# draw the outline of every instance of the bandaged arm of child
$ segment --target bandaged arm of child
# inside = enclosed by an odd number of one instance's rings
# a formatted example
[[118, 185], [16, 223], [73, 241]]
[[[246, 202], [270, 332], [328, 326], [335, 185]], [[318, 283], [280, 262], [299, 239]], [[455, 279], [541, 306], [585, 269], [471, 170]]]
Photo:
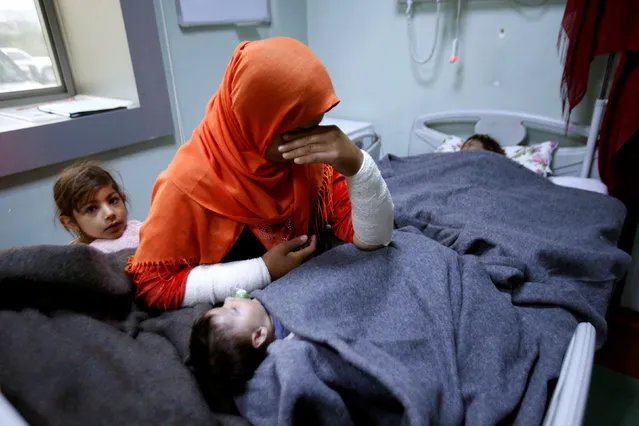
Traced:
[[360, 171], [351, 177], [346, 177], [352, 208], [351, 214], [354, 233], [354, 242], [360, 249], [373, 249], [388, 245], [391, 241], [394, 221], [394, 207], [389, 190], [377, 166], [372, 158], [367, 152], [362, 150], [364, 157]]

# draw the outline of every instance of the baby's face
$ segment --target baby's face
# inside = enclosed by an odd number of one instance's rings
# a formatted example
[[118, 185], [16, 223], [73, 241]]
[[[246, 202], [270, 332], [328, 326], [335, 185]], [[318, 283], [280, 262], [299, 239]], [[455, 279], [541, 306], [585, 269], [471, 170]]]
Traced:
[[222, 306], [209, 310], [206, 315], [210, 320], [215, 321], [219, 324], [223, 324], [240, 339], [250, 340], [254, 331], [262, 327], [266, 327], [270, 336], [274, 333], [273, 324], [270, 317], [263, 306], [258, 300], [233, 297], [228, 297]]

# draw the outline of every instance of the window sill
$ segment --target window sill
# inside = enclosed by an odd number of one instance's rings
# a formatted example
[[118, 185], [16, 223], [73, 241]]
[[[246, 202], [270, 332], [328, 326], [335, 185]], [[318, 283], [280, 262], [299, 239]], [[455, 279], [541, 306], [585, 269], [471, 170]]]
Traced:
[[45, 121], [31, 122], [0, 115], [0, 177], [6, 176], [75, 158], [93, 155], [102, 152], [154, 139], [173, 134], [173, 127], [170, 112], [166, 109], [166, 116], [150, 114], [149, 109], [134, 105], [126, 109], [121, 109], [72, 118], [53, 115]]
[[[16, 107], [4, 108], [0, 109], [0, 133], [30, 128], [40, 126], [45, 126], [62, 122], [76, 120], [81, 117], [72, 118], [39, 111], [38, 106], [51, 103], [50, 101]], [[127, 104], [126, 110], [139, 108], [139, 103], [130, 101], [122, 101]], [[119, 101], [115, 99], [98, 97], [94, 97], [110, 101]], [[104, 114], [104, 111], [97, 114]]]
[[0, 109], [0, 133], [12, 131], [50, 124], [68, 120], [67, 118], [63, 117], [58, 117], [52, 116], [50, 120], [46, 121], [35, 122], [31, 122], [3, 115]]

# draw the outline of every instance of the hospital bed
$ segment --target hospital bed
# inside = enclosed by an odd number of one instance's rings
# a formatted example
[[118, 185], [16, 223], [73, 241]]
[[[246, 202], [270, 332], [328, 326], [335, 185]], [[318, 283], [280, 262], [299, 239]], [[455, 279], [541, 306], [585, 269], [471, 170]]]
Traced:
[[[449, 134], [454, 134], [464, 139], [475, 133], [491, 135], [503, 146], [538, 143], [549, 140], [559, 141], [559, 147], [555, 153], [551, 165], [554, 174], [549, 179], [558, 184], [607, 194], [607, 187], [598, 179], [596, 153], [593, 159], [586, 158], [588, 152], [586, 141], [589, 134], [588, 126], [573, 124], [568, 125], [563, 121], [532, 114], [497, 110], [464, 110], [420, 115], [415, 119], [410, 137], [409, 155], [417, 155], [434, 151]], [[581, 323], [575, 331], [565, 356], [559, 380], [545, 418], [544, 425], [581, 425], [587, 400], [595, 348], [595, 331], [593, 326], [587, 323]], [[581, 170], [590, 165], [587, 175], [594, 176], [589, 178], [580, 177]]]
[[[415, 154], [432, 152], [447, 134], [456, 134], [462, 137], [478, 132], [493, 134], [504, 145], [520, 142], [559, 139], [560, 146], [553, 168], [564, 176], [574, 177], [581, 166], [585, 152], [579, 142], [587, 133], [587, 129], [577, 126], [570, 126], [567, 137], [563, 137], [564, 123], [540, 117], [510, 113], [468, 111], [449, 114], [423, 115], [416, 119], [411, 137], [409, 152]], [[77, 359], [77, 370], [82, 372], [83, 364], [93, 362], [90, 357], [98, 355], [95, 360], [102, 363], [100, 370], [109, 371], [108, 367], [115, 369], [125, 377], [145, 380], [155, 386], [165, 386], [169, 381], [163, 374], [171, 378], [180, 377], [180, 382], [171, 386], [176, 390], [166, 388], [166, 401], [154, 398], [152, 407], [149, 402], [139, 401], [148, 410], [162, 410], [162, 404], [169, 404], [172, 410], [172, 421], [179, 415], [192, 416], [196, 413], [206, 417], [206, 411], [197, 397], [195, 388], [184, 375], [185, 341], [180, 337], [189, 326], [192, 316], [199, 312], [196, 308], [192, 313], [187, 311], [169, 315], [159, 322], [152, 318], [142, 320], [144, 327], [134, 324], [130, 330], [130, 335], [135, 336], [136, 330], [145, 329], [147, 334], [152, 331], [156, 339], [160, 336], [177, 349], [167, 350], [169, 343], [165, 342], [165, 352], [144, 350], [141, 344], [131, 344], [129, 357], [134, 355], [155, 368], [153, 375], [149, 377], [139, 375], [140, 363], [121, 364], [117, 356], [103, 358], [101, 353], [110, 351], [110, 347], [97, 347], [96, 352]], [[582, 421], [587, 398], [596, 339], [595, 327], [587, 323], [582, 323], [577, 326], [567, 349], [556, 386], [545, 416], [544, 425], [579, 425]], [[372, 124], [327, 118], [323, 124], [336, 124], [359, 146], [371, 153], [374, 158], [379, 158], [382, 144]], [[26, 424], [0, 393], [0, 424], [15, 425]], [[85, 248], [76, 246], [58, 248], [42, 248], [47, 253], [57, 250], [65, 252], [59, 254], [79, 256]], [[83, 395], [83, 408], [90, 407], [88, 401], [98, 404], [102, 398], [97, 395]], [[78, 336], [84, 332], [83, 324], [97, 324], [87, 319], [78, 317]], [[87, 264], [86, 268], [99, 270], [109, 265], [103, 262]], [[68, 342], [70, 352], [76, 346], [85, 349], [83, 341]], [[50, 262], [51, 256], [32, 254], [40, 262]], [[189, 404], [179, 404], [171, 399], [179, 396], [188, 399]], [[502, 134], [498, 122], [512, 131]], [[125, 410], [117, 406], [108, 407], [107, 412]], [[41, 367], [47, 365], [46, 360], [36, 360]], [[107, 296], [115, 299], [122, 297], [119, 293]], [[49, 324], [48, 319], [40, 318], [43, 325]], [[32, 268], [20, 273], [30, 274]], [[107, 330], [100, 328], [99, 332], [107, 334]], [[21, 338], [21, 334], [15, 333], [15, 339]], [[17, 254], [28, 258], [29, 253]], [[34, 333], [40, 329], [45, 334], [44, 329], [36, 327]], [[24, 398], [28, 398], [29, 392], [27, 388]], [[83, 384], [77, 383], [78, 389], [82, 389]], [[108, 375], [97, 380], [110, 379]], [[45, 410], [51, 407], [34, 407]], [[88, 375], [87, 380], [97, 379]], [[144, 372], [150, 367], [144, 365]]]
[[[588, 126], [573, 124], [566, 125], [564, 121], [527, 113], [498, 110], [461, 110], [423, 114], [415, 118], [410, 136], [408, 155], [417, 155], [434, 152], [450, 134], [465, 139], [475, 133], [490, 135], [504, 147], [523, 144], [532, 144], [550, 140], [559, 142], [559, 146], [554, 154], [551, 166], [554, 175], [548, 178], [559, 185], [607, 194], [607, 187], [598, 179], [596, 152], [593, 159], [586, 158], [588, 154], [586, 143], [590, 130]], [[594, 355], [596, 335], [594, 327], [588, 323], [580, 323], [576, 329], [566, 352], [559, 379], [544, 420], [544, 425], [565, 426], [582, 424], [587, 401]], [[381, 142], [372, 124], [368, 123], [327, 117], [322, 124], [339, 126], [359, 147], [368, 150], [375, 159], [380, 158]], [[585, 167], [589, 169], [584, 175], [593, 177], [579, 177]]]
[[554, 175], [549, 179], [558, 184], [607, 194], [607, 189], [598, 178], [597, 164], [597, 156], [595, 151], [593, 158], [589, 158], [586, 143], [590, 130], [588, 126], [573, 124], [568, 125], [563, 121], [533, 114], [496, 110], [461, 110], [420, 115], [414, 121], [409, 144], [409, 156], [432, 152], [451, 134], [458, 136], [464, 139], [476, 133], [487, 134], [497, 140], [502, 147], [524, 144], [526, 145], [550, 140], [559, 142], [559, 147], [554, 154], [551, 166]]

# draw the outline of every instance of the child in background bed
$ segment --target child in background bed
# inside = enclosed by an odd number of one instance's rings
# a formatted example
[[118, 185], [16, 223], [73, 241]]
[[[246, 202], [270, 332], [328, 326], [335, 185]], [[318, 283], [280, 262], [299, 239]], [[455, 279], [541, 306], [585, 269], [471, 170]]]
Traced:
[[461, 150], [485, 150], [493, 152], [498, 154], [505, 155], [504, 151], [497, 141], [491, 137], [487, 135], [479, 134], [475, 134], [468, 138], [464, 143], [461, 148]]
[[126, 196], [110, 173], [95, 163], [91, 162], [83, 162], [67, 167], [60, 175], [52, 188], [57, 210], [57, 216], [63, 227], [77, 237], [71, 244], [88, 244], [103, 252], [113, 252], [125, 249], [137, 248], [139, 244], [139, 233], [141, 222], [134, 220], [128, 221], [128, 213], [126, 205]]
[[265, 359], [267, 347], [277, 339], [291, 338], [293, 335], [287, 331], [277, 319], [271, 315], [258, 300], [235, 297], [226, 298], [223, 306], [214, 308], [206, 312], [196, 319], [193, 326], [190, 341], [190, 362], [200, 383], [213, 384], [221, 389], [229, 390], [233, 396], [239, 395], [261, 362]]

